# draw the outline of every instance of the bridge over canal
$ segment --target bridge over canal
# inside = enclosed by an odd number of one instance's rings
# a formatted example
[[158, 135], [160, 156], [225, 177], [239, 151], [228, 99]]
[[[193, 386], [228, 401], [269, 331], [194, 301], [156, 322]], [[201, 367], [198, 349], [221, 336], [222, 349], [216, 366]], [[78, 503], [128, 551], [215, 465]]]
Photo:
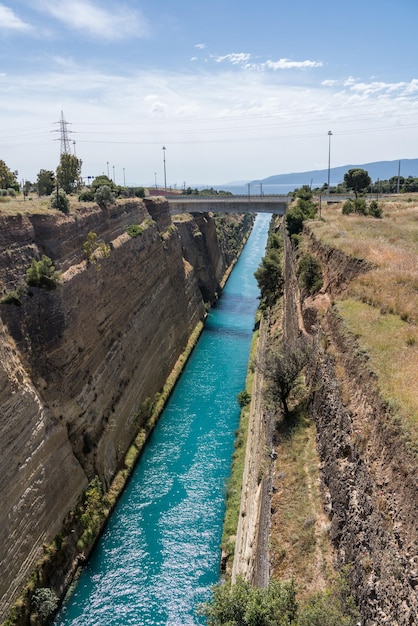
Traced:
[[198, 196], [187, 196], [169, 197], [167, 198], [171, 215], [186, 213], [201, 213], [206, 212], [229, 213], [243, 213], [247, 212], [262, 213], [270, 213], [282, 215], [286, 212], [287, 207], [291, 200], [291, 196], [283, 195], [235, 195], [222, 197], [216, 196], [210, 196], [206, 197]]

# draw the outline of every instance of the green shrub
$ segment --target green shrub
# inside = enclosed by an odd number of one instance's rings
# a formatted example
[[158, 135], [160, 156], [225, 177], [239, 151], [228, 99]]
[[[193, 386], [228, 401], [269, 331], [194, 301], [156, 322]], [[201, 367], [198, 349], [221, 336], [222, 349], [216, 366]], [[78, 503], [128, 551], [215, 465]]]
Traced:
[[354, 199], [354, 211], [359, 214], [364, 215], [368, 214], [367, 213], [366, 199], [362, 198], [359, 197]]
[[379, 207], [378, 203], [376, 200], [372, 200], [369, 205], [367, 211], [370, 216], [377, 218], [381, 218], [383, 213], [381, 207]]
[[90, 190], [85, 190], [87, 191], [83, 191], [79, 196], [79, 201], [84, 202], [94, 201], [95, 197], [95, 196], [94, 192]]
[[8, 188], [7, 191], [7, 195], [11, 197], [16, 197], [16, 190], [12, 188]]
[[0, 299], [0, 303], [5, 304], [12, 305], [21, 306], [22, 302], [21, 301], [21, 294], [16, 290], [12, 290], [8, 292]]
[[82, 535], [77, 544], [79, 549], [84, 549], [90, 546], [91, 544], [98, 535], [106, 515], [108, 507], [108, 502], [104, 494], [101, 482], [97, 475], [89, 484], [84, 494], [83, 503], [83, 507], [84, 511], [80, 519], [83, 530]]
[[38, 287], [51, 290], [56, 288], [58, 286], [60, 278], [60, 272], [56, 271], [51, 259], [47, 256], [43, 255], [40, 261], [33, 260], [31, 265], [26, 274], [26, 280], [27, 284], [34, 287]]
[[51, 207], [56, 209], [66, 214], [69, 213], [69, 200], [66, 194], [63, 189], [59, 189], [57, 193], [53, 193], [51, 197]]
[[142, 234], [144, 229], [140, 226], [138, 225], [130, 225], [127, 229], [127, 233], [133, 238], [134, 238]]
[[35, 590], [32, 596], [31, 601], [32, 608], [36, 611], [39, 617], [44, 622], [49, 619], [57, 608], [59, 603], [58, 598], [56, 594], [52, 589], [46, 587], [42, 587]]
[[328, 589], [311, 595], [300, 608], [298, 626], [357, 626], [359, 618], [359, 613], [350, 591], [346, 576], [346, 570], [343, 570], [342, 574], [336, 576]]
[[207, 617], [208, 626], [285, 626], [296, 625], [297, 607], [295, 586], [293, 582], [280, 583], [271, 579], [267, 589], [250, 586], [249, 582], [239, 578], [234, 586], [227, 583], [217, 585], [214, 589], [212, 602], [202, 606], [200, 612]]
[[243, 390], [237, 395], [237, 400], [241, 408], [242, 408], [248, 405], [251, 401], [251, 394], [245, 390]]
[[94, 200], [102, 209], [115, 203], [115, 196], [110, 186], [106, 185], [101, 185], [103, 186], [98, 187], [94, 195]]
[[208, 626], [357, 626], [359, 618], [359, 614], [343, 574], [336, 579], [327, 590], [311, 595], [299, 608], [297, 600], [294, 581], [286, 582], [279, 582], [271, 579], [267, 588], [254, 587], [248, 582], [238, 577], [236, 584], [220, 583], [213, 588], [213, 597], [211, 601], [200, 607], [200, 613], [206, 617]]
[[323, 279], [321, 266], [317, 259], [309, 253], [305, 253], [300, 259], [297, 269], [297, 275], [299, 279], [300, 286], [308, 291], [308, 293], [312, 295], [318, 292], [321, 288], [323, 284]]
[[354, 211], [354, 204], [352, 200], [351, 199], [347, 199], [344, 203], [342, 209], [342, 213], [343, 215], [347, 215], [353, 213]]
[[282, 295], [284, 282], [282, 270], [282, 259], [280, 250], [276, 248], [272, 248], [267, 251], [254, 275], [257, 281], [261, 293], [260, 306], [263, 309], [273, 305], [278, 298]]
[[[99, 244], [97, 240], [97, 235], [94, 231], [90, 231], [87, 236], [87, 238], [83, 245], [83, 251], [85, 255], [88, 265], [89, 263], [96, 264], [97, 262], [97, 256], [104, 258], [108, 258], [110, 255], [110, 246], [104, 242]], [[96, 255], [96, 250], [100, 254]], [[100, 269], [100, 264], [97, 268]]]

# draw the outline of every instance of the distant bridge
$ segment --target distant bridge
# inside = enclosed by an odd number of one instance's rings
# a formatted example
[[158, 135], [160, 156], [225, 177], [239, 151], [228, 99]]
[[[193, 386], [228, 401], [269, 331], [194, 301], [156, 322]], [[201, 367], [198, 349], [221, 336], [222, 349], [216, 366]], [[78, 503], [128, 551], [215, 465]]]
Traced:
[[227, 212], [240, 214], [248, 212], [261, 213], [270, 213], [284, 215], [288, 205], [291, 201], [291, 197], [287, 195], [244, 195], [222, 196], [207, 196], [209, 197], [187, 195], [167, 198], [171, 215], [186, 213], [202, 213], [206, 212], [227, 213]]

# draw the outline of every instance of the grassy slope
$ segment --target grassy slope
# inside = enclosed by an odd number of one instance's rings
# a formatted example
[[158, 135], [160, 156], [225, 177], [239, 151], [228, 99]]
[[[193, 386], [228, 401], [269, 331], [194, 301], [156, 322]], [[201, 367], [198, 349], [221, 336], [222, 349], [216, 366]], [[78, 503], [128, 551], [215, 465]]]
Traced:
[[322, 220], [311, 222], [309, 226], [319, 240], [351, 256], [363, 259], [373, 264], [374, 269], [361, 275], [350, 284], [347, 291], [336, 303], [339, 313], [350, 331], [355, 335], [361, 347], [368, 356], [371, 369], [377, 374], [379, 387], [382, 396], [396, 411], [398, 420], [411, 448], [418, 449], [418, 251], [418, 197], [400, 197], [382, 200], [383, 218], [379, 219], [354, 215], [342, 216], [340, 208], [334, 206], [322, 212]]

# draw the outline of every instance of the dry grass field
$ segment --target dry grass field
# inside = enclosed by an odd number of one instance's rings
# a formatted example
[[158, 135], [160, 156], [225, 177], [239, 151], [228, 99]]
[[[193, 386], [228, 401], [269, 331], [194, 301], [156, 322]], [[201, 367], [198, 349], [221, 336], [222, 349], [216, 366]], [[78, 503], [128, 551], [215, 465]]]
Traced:
[[343, 319], [369, 357], [370, 366], [377, 375], [379, 387], [383, 397], [393, 408], [411, 447], [418, 450], [418, 220], [418, 196], [398, 197], [392, 199], [386, 198], [381, 201], [384, 216], [380, 219], [351, 214], [344, 216], [338, 206], [327, 207], [322, 212], [322, 219], [310, 223], [310, 228], [318, 239], [352, 257], [368, 261], [374, 268], [353, 280], [346, 293], [336, 304]]
[[[22, 196], [12, 197], [4, 197], [0, 196], [0, 215], [9, 215], [43, 213], [55, 212], [55, 209], [51, 208], [49, 197], [39, 197], [35, 194], [31, 194], [25, 200]], [[75, 196], [72, 202], [76, 202]]]

